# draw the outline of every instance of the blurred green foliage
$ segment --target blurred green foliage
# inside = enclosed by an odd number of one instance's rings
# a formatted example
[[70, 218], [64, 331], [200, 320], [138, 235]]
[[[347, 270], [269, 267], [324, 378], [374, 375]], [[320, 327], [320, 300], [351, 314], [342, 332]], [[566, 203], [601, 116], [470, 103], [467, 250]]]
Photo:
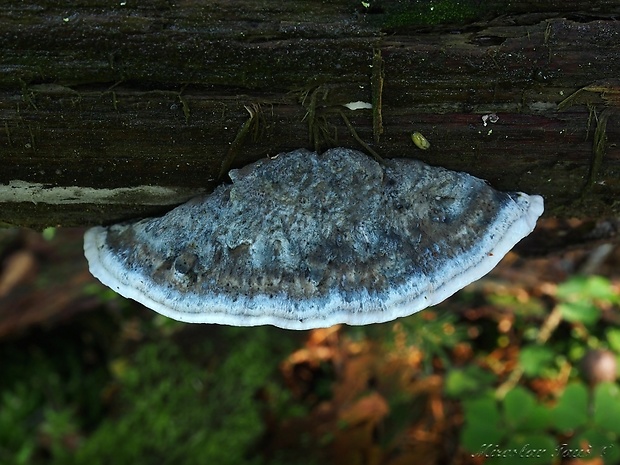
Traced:
[[[474, 453], [482, 456], [491, 458], [487, 463], [491, 464], [498, 463], [511, 465], [521, 463], [526, 457], [527, 463], [538, 464], [548, 464], [556, 443], [555, 438], [546, 430], [550, 423], [550, 410], [536, 400], [534, 395], [522, 387], [518, 386], [511, 390], [500, 402], [489, 396], [464, 401], [464, 410], [467, 421], [461, 437], [462, 445]], [[504, 454], [504, 451], [517, 451], [513, 453]]]
[[519, 351], [519, 362], [524, 371], [525, 375], [530, 377], [543, 376], [549, 372], [546, 370], [552, 370], [558, 355], [551, 347], [540, 345], [526, 345]]
[[[517, 373], [522, 373], [523, 379], [514, 378], [510, 389], [501, 395], [499, 376], [476, 366], [453, 370], [446, 378], [445, 393], [454, 398], [469, 396], [463, 403], [465, 422], [461, 435], [461, 445], [475, 456], [487, 457], [485, 464], [519, 465], [525, 459], [532, 464], [559, 463], [560, 458], [602, 458], [605, 464], [616, 464], [620, 459], [620, 391], [617, 383], [605, 382], [590, 386], [581, 381], [583, 374], [579, 370], [579, 362], [588, 349], [597, 348], [610, 349], [618, 353], [620, 348], [620, 330], [606, 325], [602, 318], [604, 311], [620, 304], [620, 298], [608, 279], [596, 276], [577, 276], [558, 286], [555, 296], [560, 321], [550, 326], [554, 329], [540, 342], [542, 326], [536, 327], [534, 333], [524, 331], [521, 336]], [[528, 388], [527, 380], [538, 379], [552, 381], [557, 378], [560, 366], [570, 365], [571, 381], [558, 398], [540, 399]], [[540, 302], [532, 304], [531, 300], [522, 305], [516, 300], [512, 301], [515, 328], [525, 327], [527, 319], [533, 315], [529, 310], [539, 307]], [[484, 358], [485, 354], [480, 352], [478, 359]]]
[[[89, 385], [90, 374], [78, 369], [67, 374], [65, 365], [78, 367], [77, 355], [68, 350], [60, 363], [54, 362], [59, 353], [42, 353], [29, 364], [22, 364], [24, 357], [14, 355], [16, 366], [6, 367], [16, 382], [4, 384], [0, 393], [0, 464], [7, 464], [128, 464], [246, 464], [251, 465], [265, 463], [255, 449], [264, 430], [263, 410], [267, 404], [256, 396], [261, 389], [267, 389], [273, 405], [268, 405], [273, 411], [283, 410], [288, 397], [281, 394], [282, 388], [270, 382], [282, 356], [291, 350], [290, 339], [277, 337], [282, 331], [272, 328], [256, 328], [244, 329], [223, 327], [217, 329], [218, 342], [202, 337], [180, 342], [165, 338], [143, 343], [130, 357], [113, 360], [106, 380], [96, 375], [97, 385]], [[106, 392], [117, 392], [105, 413], [101, 410], [101, 397]], [[100, 406], [92, 424], [83, 414], [92, 405]]]
[[566, 321], [583, 323], [585, 325], [594, 325], [599, 321], [601, 312], [600, 308], [602, 304], [620, 304], [620, 298], [611, 287], [608, 279], [598, 276], [590, 276], [586, 277], [578, 276], [558, 286], [557, 293], [557, 297], [561, 302], [559, 306], [563, 317]]

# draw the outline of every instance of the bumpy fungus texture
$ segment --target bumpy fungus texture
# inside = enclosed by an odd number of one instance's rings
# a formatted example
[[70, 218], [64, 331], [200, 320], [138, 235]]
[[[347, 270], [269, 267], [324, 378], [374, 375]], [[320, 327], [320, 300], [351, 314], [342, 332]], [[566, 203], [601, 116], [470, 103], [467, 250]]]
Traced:
[[359, 151], [337, 148], [320, 155], [301, 149], [230, 172], [232, 184], [219, 186], [212, 194], [192, 199], [162, 217], [91, 229], [86, 233], [84, 248], [92, 274], [115, 291], [171, 318], [182, 321], [248, 326], [268, 324], [291, 329], [309, 329], [341, 323], [356, 325], [383, 322], [411, 314], [439, 302], [490, 271], [517, 242], [532, 231], [544, 208], [541, 196], [498, 192], [481, 180], [467, 174], [429, 166], [413, 159], [391, 159], [382, 165]]

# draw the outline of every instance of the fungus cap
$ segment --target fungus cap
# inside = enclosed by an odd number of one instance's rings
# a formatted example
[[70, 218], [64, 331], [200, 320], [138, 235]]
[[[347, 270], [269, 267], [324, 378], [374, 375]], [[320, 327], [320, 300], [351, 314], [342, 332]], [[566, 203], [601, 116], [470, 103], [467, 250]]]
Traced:
[[213, 323], [246, 326], [269, 324], [290, 329], [309, 329], [341, 323], [356, 325], [383, 322], [406, 316], [440, 302], [463, 287], [488, 273], [517, 242], [531, 232], [543, 210], [542, 196], [496, 191], [482, 180], [467, 174], [429, 166], [414, 159], [392, 159], [380, 164], [361, 152], [337, 147], [320, 155], [301, 149], [230, 172], [232, 184], [221, 185], [211, 194], [192, 199], [161, 217], [87, 230], [83, 247], [92, 274], [115, 291], [173, 319], [186, 322]]

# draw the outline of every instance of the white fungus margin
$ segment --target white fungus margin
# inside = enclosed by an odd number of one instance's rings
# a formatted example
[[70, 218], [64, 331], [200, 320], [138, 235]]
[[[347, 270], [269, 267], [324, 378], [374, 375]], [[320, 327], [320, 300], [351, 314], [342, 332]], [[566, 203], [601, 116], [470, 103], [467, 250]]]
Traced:
[[383, 166], [356, 150], [337, 148], [320, 155], [301, 149], [230, 172], [234, 184], [221, 186], [208, 196], [194, 198], [162, 217], [87, 230], [83, 247], [92, 274], [115, 291], [175, 320], [196, 323], [215, 323], [240, 326], [271, 325], [291, 329], [309, 329], [342, 323], [357, 325], [385, 322], [411, 314], [440, 302], [492, 270], [509, 250], [532, 231], [543, 210], [542, 196], [497, 192], [481, 180], [468, 174], [432, 167], [413, 159], [388, 159]]

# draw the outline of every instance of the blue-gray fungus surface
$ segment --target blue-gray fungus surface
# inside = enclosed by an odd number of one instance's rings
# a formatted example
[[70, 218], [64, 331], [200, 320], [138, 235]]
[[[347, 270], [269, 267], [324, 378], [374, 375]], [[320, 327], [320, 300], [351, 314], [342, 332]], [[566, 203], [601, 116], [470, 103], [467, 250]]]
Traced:
[[309, 329], [341, 323], [357, 325], [389, 321], [437, 304], [468, 284], [488, 273], [517, 242], [530, 233], [544, 208], [541, 196], [496, 191], [481, 180], [468, 174], [429, 166], [414, 159], [392, 159], [380, 164], [361, 152], [337, 147], [321, 155], [300, 149], [229, 172], [233, 183], [219, 186], [211, 195], [195, 198], [160, 217], [106, 227], [95, 227], [86, 232], [84, 248], [92, 274], [115, 291], [175, 320], [247, 326], [268, 324], [291, 329]]

